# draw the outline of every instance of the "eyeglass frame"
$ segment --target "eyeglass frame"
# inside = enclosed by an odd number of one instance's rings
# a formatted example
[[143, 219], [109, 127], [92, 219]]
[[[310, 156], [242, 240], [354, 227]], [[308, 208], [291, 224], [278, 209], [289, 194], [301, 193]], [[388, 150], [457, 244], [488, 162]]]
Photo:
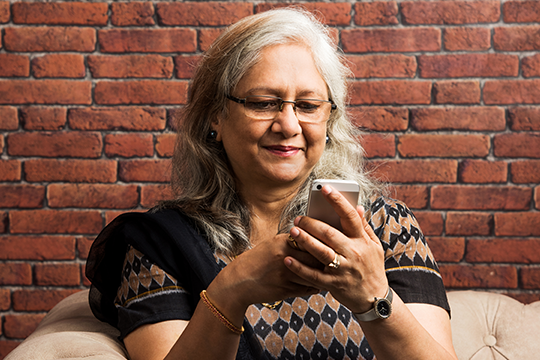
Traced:
[[[337, 109], [337, 105], [330, 99], [326, 100], [318, 99], [311, 99], [305, 98], [307, 99], [288, 100], [284, 100], [280, 97], [265, 95], [254, 95], [249, 97], [259, 97], [272, 99], [276, 99], [280, 101], [279, 108], [280, 113], [283, 109], [284, 104], [289, 103], [293, 105], [293, 110], [296, 115], [296, 105], [297, 101], [319, 101], [329, 103], [331, 104], [331, 108], [330, 113]], [[245, 98], [238, 98], [228, 94], [226, 95], [227, 99], [228, 99], [245, 106], [248, 97]], [[271, 120], [270, 118], [266, 120]], [[262, 120], [264, 119], [259, 119]]]

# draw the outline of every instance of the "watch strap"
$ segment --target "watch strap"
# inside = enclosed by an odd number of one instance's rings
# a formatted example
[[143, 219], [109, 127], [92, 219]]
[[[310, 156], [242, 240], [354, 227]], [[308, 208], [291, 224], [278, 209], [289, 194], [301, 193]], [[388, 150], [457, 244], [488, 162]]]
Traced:
[[375, 301], [372, 309], [369, 310], [363, 313], [354, 313], [355, 317], [360, 321], [366, 322], [371, 321], [378, 319], [382, 319], [387, 318], [390, 314], [385, 317], [380, 316], [377, 311], [377, 307], [380, 301], [384, 301], [388, 303], [390, 307], [393, 299], [393, 293], [392, 288], [388, 287], [387, 293], [384, 298], [379, 298], [375, 297]]

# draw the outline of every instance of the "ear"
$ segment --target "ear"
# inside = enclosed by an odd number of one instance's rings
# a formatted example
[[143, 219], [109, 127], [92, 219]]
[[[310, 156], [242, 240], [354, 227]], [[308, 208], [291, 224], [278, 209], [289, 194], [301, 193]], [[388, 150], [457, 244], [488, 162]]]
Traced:
[[221, 142], [222, 140], [222, 128], [223, 120], [222, 116], [218, 116], [216, 119], [211, 122], [211, 129], [217, 133], [217, 135], [215, 139], [216, 141]]

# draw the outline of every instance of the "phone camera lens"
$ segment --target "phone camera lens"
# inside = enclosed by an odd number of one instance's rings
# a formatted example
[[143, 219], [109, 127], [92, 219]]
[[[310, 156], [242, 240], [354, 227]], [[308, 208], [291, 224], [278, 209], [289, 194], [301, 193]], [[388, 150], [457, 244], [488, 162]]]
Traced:
[[321, 190], [322, 189], [322, 185], [320, 184], [317, 185], [317, 190]]

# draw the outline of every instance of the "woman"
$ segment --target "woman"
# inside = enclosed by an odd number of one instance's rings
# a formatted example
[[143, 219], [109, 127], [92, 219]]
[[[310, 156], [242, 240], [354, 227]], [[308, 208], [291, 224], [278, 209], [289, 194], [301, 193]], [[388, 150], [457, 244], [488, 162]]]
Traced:
[[[403, 204], [376, 195], [377, 189], [360, 170], [362, 152], [345, 112], [347, 72], [324, 27], [305, 12], [285, 8], [249, 17], [230, 27], [205, 54], [194, 77], [180, 129], [173, 162], [173, 188], [177, 197], [146, 214], [125, 214], [113, 222], [98, 237], [89, 256], [87, 271], [93, 285], [89, 301], [96, 316], [118, 327], [131, 359], [317, 359], [373, 359], [456, 359], [451, 340], [448, 303], [437, 267], [413, 216]], [[322, 192], [341, 218], [343, 232], [304, 216], [309, 185], [314, 178], [355, 179], [361, 186], [361, 205], [355, 209], [333, 188], [325, 186]]]

